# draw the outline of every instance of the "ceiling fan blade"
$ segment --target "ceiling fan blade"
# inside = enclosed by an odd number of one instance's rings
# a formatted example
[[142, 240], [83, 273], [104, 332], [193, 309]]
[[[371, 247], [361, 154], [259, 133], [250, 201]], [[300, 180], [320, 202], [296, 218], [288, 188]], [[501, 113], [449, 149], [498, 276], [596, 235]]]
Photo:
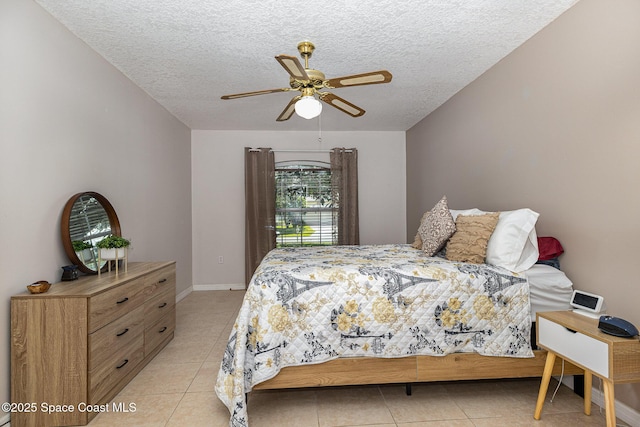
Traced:
[[227, 95], [222, 96], [221, 99], [227, 100], [229, 99], [233, 99], [251, 96], [267, 94], [281, 92], [289, 91], [292, 89], [288, 88], [282, 88], [278, 89], [273, 89], [257, 91], [242, 93]]
[[289, 119], [293, 114], [295, 110], [295, 106], [296, 102], [300, 99], [300, 96], [297, 96], [291, 99], [291, 100], [285, 108], [281, 113], [276, 120], [277, 121], [285, 121]]
[[338, 88], [352, 86], [387, 83], [391, 81], [392, 77], [391, 73], [385, 70], [370, 72], [329, 79], [325, 81], [325, 87], [332, 88]]
[[274, 58], [283, 66], [283, 67], [294, 79], [301, 80], [310, 80], [305, 69], [297, 58], [292, 56], [284, 55], [279, 55]]
[[365, 110], [331, 93], [327, 92], [318, 93], [321, 100], [338, 109], [354, 117], [359, 117], [365, 114]]

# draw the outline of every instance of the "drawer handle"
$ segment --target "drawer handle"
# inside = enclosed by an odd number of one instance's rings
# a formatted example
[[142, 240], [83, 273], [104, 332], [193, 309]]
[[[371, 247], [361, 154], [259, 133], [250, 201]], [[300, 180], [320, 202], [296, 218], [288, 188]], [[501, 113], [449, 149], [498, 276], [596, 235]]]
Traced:
[[126, 365], [129, 361], [128, 359], [125, 359], [123, 363], [116, 367], [116, 369], [120, 369]]
[[117, 304], [121, 304], [129, 300], [128, 297], [125, 297], [125, 298], [119, 301], [117, 301]]
[[163, 308], [167, 306], [167, 303], [165, 302], [158, 306], [159, 309]]
[[162, 333], [166, 331], [167, 329], [166, 325], [165, 327], [164, 327], [158, 331], [158, 333]]
[[129, 331], [129, 328], [126, 328], [125, 330], [115, 335], [118, 337], [119, 337], [125, 334]]
[[565, 327], [566, 330], [570, 332], [575, 334], [576, 332], [577, 334], [577, 331], [569, 328]]
[[160, 282], [157, 283], [163, 283], [167, 281], [167, 280], [168, 279], [164, 278], [158, 281]]

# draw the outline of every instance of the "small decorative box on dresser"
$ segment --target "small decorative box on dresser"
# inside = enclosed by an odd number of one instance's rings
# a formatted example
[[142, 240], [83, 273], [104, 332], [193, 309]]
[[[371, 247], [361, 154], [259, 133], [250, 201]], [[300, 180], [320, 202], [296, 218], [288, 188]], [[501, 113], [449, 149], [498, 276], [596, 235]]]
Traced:
[[72, 282], [63, 282], [53, 285], [46, 294], [22, 294], [11, 297], [11, 401], [21, 410], [11, 414], [11, 427], [31, 426], [35, 427], [85, 425], [99, 412], [89, 410], [94, 405], [105, 405], [173, 338], [175, 326], [176, 275], [175, 262], [139, 262], [129, 264], [127, 272], [112, 272], [96, 276], [86, 276]]
[[559, 357], [584, 369], [584, 413], [590, 416], [591, 404], [592, 374], [600, 377], [603, 381], [607, 426], [616, 426], [614, 391], [614, 383], [640, 382], [640, 342], [637, 337], [631, 338], [623, 338], [605, 334], [598, 329], [598, 319], [592, 318], [569, 311], [560, 311], [556, 312], [538, 312], [536, 325], [538, 346], [548, 351], [546, 362], [534, 416], [535, 419], [540, 419], [555, 359]]

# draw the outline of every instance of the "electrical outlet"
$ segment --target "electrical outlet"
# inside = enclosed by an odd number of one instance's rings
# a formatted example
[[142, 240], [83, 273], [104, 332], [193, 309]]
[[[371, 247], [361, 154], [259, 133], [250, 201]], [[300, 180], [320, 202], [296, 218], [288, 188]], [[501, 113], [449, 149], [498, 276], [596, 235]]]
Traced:
[[219, 256], [218, 258], [218, 262], [219, 264], [223, 264], [224, 262], [224, 258], [223, 256]]

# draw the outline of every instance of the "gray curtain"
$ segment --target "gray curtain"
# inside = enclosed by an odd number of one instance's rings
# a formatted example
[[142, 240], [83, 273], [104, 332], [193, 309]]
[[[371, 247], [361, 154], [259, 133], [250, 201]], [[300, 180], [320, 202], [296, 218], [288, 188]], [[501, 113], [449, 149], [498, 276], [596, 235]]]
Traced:
[[253, 274], [265, 255], [276, 246], [275, 219], [275, 164], [273, 151], [269, 148], [251, 149], [245, 146], [245, 277], [247, 287]]
[[332, 195], [334, 203], [337, 203], [338, 209], [337, 215], [338, 233], [338, 238], [337, 240], [339, 245], [359, 245], [359, 239], [358, 185], [357, 154], [357, 149], [333, 148], [330, 154], [331, 169]]

